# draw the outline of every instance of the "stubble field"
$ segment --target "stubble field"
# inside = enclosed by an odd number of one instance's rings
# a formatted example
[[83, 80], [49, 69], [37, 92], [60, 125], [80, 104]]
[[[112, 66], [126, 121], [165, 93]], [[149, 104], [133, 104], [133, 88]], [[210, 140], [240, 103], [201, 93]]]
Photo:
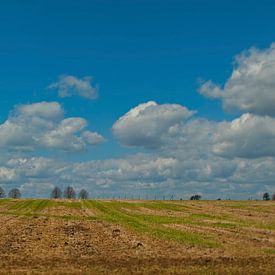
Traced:
[[275, 274], [275, 201], [142, 201], [72, 200], [15, 200], [1, 199], [0, 204], [0, 274], [38, 274], [147, 274]]

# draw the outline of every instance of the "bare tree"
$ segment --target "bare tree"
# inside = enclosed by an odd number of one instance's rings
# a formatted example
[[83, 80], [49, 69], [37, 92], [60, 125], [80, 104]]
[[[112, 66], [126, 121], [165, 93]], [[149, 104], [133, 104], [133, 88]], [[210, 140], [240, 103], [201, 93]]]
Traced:
[[63, 197], [62, 196], [62, 192], [60, 188], [58, 187], [54, 187], [54, 188], [51, 193], [51, 198], [56, 199]]
[[63, 196], [65, 197], [63, 198], [70, 199], [74, 199], [76, 198], [76, 194], [73, 188], [74, 187], [68, 186], [64, 191]]
[[190, 197], [190, 200], [200, 200], [201, 198], [201, 196], [199, 195], [194, 195]]
[[275, 200], [275, 192], [272, 196], [272, 200]]
[[263, 200], [267, 200], [266, 201], [270, 200], [270, 197], [269, 192], [268, 194], [267, 192], [263, 194]]
[[4, 189], [1, 187], [0, 188], [0, 198], [5, 198], [6, 196]]
[[89, 195], [88, 191], [84, 189], [82, 189], [79, 193], [79, 199], [88, 199]]
[[21, 198], [21, 193], [19, 189], [18, 188], [14, 188], [10, 190], [9, 194], [8, 194], [10, 198], [17, 199]]

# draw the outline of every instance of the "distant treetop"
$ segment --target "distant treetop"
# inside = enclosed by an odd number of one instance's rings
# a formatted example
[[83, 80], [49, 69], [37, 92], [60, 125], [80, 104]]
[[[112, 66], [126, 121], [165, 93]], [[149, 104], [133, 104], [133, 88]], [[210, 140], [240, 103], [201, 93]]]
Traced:
[[64, 190], [63, 196], [65, 197], [63, 198], [70, 199], [74, 199], [76, 198], [76, 194], [73, 187], [69, 186]]
[[84, 189], [82, 189], [79, 193], [79, 199], [88, 199], [89, 195], [88, 191], [87, 191]]
[[5, 198], [6, 196], [4, 189], [1, 187], [0, 188], [0, 198]]
[[54, 188], [51, 193], [51, 198], [56, 199], [63, 197], [62, 196], [62, 192], [60, 188], [58, 187], [54, 187]]
[[14, 188], [10, 190], [9, 194], [8, 194], [10, 198], [17, 199], [21, 198], [21, 193], [19, 189], [18, 188]]
[[201, 198], [201, 196], [197, 194], [198, 195], [194, 195], [190, 197], [190, 200], [200, 200]]

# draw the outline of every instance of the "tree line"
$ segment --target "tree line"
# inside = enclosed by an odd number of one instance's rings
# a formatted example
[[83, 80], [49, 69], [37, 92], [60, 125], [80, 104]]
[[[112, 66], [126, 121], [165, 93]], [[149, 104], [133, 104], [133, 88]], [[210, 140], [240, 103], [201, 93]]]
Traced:
[[[62, 198], [69, 199], [76, 199], [77, 195], [73, 187], [70, 186], [66, 187], [63, 193], [60, 188], [55, 186], [50, 195], [51, 198], [56, 199]], [[21, 197], [21, 193], [19, 189], [17, 188], [13, 188], [8, 192], [8, 196], [6, 196], [6, 193], [4, 189], [0, 186], [0, 199], [8, 197], [14, 199], [20, 199]], [[83, 189], [78, 193], [78, 198], [81, 199], [87, 199], [89, 198], [89, 194], [87, 190]]]
[[[76, 199], [77, 197], [80, 199], [87, 199], [89, 198], [89, 194], [87, 190], [83, 189], [77, 194], [73, 187], [69, 186], [65, 188], [63, 192], [58, 186], [54, 187], [50, 194], [50, 198], [55, 199], [62, 199], [60, 198], [68, 199]], [[21, 198], [21, 193], [19, 189], [17, 188], [12, 188], [8, 193], [8, 197], [13, 199], [17, 199]], [[271, 195], [267, 192], [263, 194], [263, 200], [275, 200], [275, 194]], [[0, 185], [0, 199], [2, 198], [6, 198], [6, 194], [3, 188]], [[202, 196], [198, 195], [194, 195], [190, 197], [190, 200], [200, 200]], [[173, 200], [173, 196], [172, 195], [171, 200]]]
[[[8, 193], [8, 197], [10, 198], [17, 199], [21, 198], [21, 193], [19, 189], [17, 188], [12, 188]], [[0, 198], [5, 198], [6, 196], [6, 194], [3, 188], [1, 186], [0, 189]]]
[[[76, 199], [77, 195], [73, 187], [69, 186], [68, 187], [67, 186], [63, 192], [62, 192], [60, 188], [55, 186], [50, 195], [51, 198], [56, 199], [61, 199], [62, 197], [66, 199]], [[79, 192], [78, 197], [80, 199], [87, 199], [89, 198], [89, 194], [87, 190], [83, 189]]]
[[263, 194], [263, 200], [267, 200], [267, 201], [271, 199], [274, 200], [275, 200], [275, 194], [272, 195], [272, 198], [269, 193], [268, 194], [267, 192]]

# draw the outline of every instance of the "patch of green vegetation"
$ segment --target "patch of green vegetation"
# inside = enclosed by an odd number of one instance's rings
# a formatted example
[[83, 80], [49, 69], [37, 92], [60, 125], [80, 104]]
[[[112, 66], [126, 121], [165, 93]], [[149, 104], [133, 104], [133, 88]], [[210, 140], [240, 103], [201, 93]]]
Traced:
[[0, 200], [0, 205], [5, 204], [11, 200], [7, 198], [3, 198], [1, 199]]
[[40, 212], [45, 208], [47, 207], [50, 201], [48, 200], [34, 200], [30, 205], [29, 203], [28, 207], [31, 211], [36, 212]]
[[[151, 202], [143, 203], [135, 203], [131, 203], [115, 201], [102, 202], [92, 201], [86, 201], [86, 207], [95, 208], [101, 212], [105, 213], [104, 219], [110, 222], [118, 222], [117, 219], [121, 219], [122, 215], [124, 218], [124, 225], [128, 223], [133, 225], [134, 229], [141, 228], [144, 232], [144, 224], [155, 228], [156, 231], [156, 227], [161, 227], [164, 225], [174, 224], [183, 225], [191, 225], [203, 227], [222, 228], [228, 229], [232, 229], [241, 227], [240, 223], [224, 223], [225, 218], [225, 214], [220, 215], [206, 214], [196, 214], [189, 211], [185, 213], [185, 216], [166, 216], [154, 214], [150, 214], [132, 213], [127, 211], [129, 204], [131, 209], [138, 207], [137, 208], [143, 205], [147, 207]], [[213, 220], [213, 224], [203, 220], [206, 219]], [[153, 205], [156, 202], [152, 202]], [[125, 217], [128, 219], [125, 221]], [[140, 224], [142, 221], [143, 225]]]
[[144, 201], [139, 202], [123, 201], [117, 201], [113, 200], [115, 201], [104, 201], [104, 203], [108, 203], [115, 207], [123, 208], [132, 209], [146, 208], [154, 210], [173, 211], [185, 211], [183, 210], [190, 208], [184, 204], [172, 203], [168, 201], [150, 201], [142, 202]]
[[72, 208], [76, 208], [78, 209], [82, 207], [82, 205], [80, 201], [72, 200], [65, 201], [57, 200], [51, 200], [49, 205], [48, 206], [48, 207], [55, 206], [61, 206], [67, 208], [65, 207]]
[[239, 224], [231, 223], [226, 223], [219, 222], [211, 224], [212, 227], [217, 228], [232, 229], [240, 228], [241, 226]]
[[[218, 212], [200, 213], [200, 209], [206, 206], [201, 202], [181, 202], [159, 201], [144, 201], [136, 202], [126, 201], [76, 200], [47, 200], [43, 199], [29, 200], [14, 200], [6, 199], [0, 201], [0, 203], [6, 203], [8, 210], [0, 213], [1, 214], [20, 216], [41, 217], [57, 218], [71, 220], [102, 220], [123, 226], [142, 234], [144, 233], [156, 238], [176, 241], [189, 244], [211, 247], [216, 247], [221, 246], [213, 233], [205, 234], [198, 232], [191, 232], [180, 227], [180, 225], [198, 227], [207, 229], [211, 228], [236, 229], [244, 229], [250, 227], [272, 230], [275, 230], [275, 223], [271, 221], [256, 221], [253, 217], [243, 216], [237, 216], [233, 213], [224, 213], [224, 211]], [[75, 208], [80, 210], [79, 215], [48, 215], [41, 212], [45, 208], [59, 206], [66, 208]], [[213, 204], [218, 206], [222, 209], [223, 205], [227, 205], [232, 204], [234, 206], [244, 205], [249, 202], [213, 202]], [[82, 216], [81, 209], [92, 209], [96, 216]], [[143, 214], [140, 210], [144, 208], [161, 211], [150, 214]], [[169, 215], [169, 211], [177, 211], [178, 214], [173, 215]], [[256, 205], [249, 204], [251, 206], [256, 207]], [[179, 225], [177, 228], [173, 225]]]
[[86, 216], [68, 215], [59, 215], [43, 214], [32, 212], [26, 212], [8, 211], [2, 211], [1, 210], [0, 215], [10, 215], [19, 217], [21, 216], [37, 218], [40, 217], [51, 218], [67, 220], [80, 220], [78, 221], [88, 220], [92, 221], [93, 220], [97, 220], [97, 218], [93, 216]]
[[200, 246], [215, 247], [220, 247], [220, 244], [215, 241], [209, 236], [205, 234], [201, 234], [197, 233], [184, 231], [171, 228], [163, 227], [161, 228], [151, 228], [150, 232], [149, 233], [154, 236], [160, 238], [177, 241], [179, 242], [191, 244]]
[[264, 252], [267, 254], [271, 254], [271, 255], [275, 254], [275, 248], [267, 248], [269, 249], [265, 249]]
[[[224, 220], [227, 220], [228, 215], [224, 214], [215, 215], [211, 214], [207, 214], [203, 213], [200, 214], [188, 212], [185, 212], [186, 216], [168, 216], [153, 214], [148, 215], [142, 214], [135, 214], [131, 213], [131, 216], [141, 217], [145, 222], [150, 222], [156, 224], [184, 224], [188, 225], [189, 224], [217, 228], [235, 228], [240, 227], [240, 224], [234, 223], [223, 223]], [[128, 212], [125, 212], [125, 207], [121, 207], [120, 208], [121, 204], [118, 202], [112, 203], [114, 202], [108, 202], [117, 210], [121, 212], [129, 214]], [[213, 220], [213, 224], [203, 220], [203, 219]], [[138, 204], [138, 206], [142, 205], [146, 205], [146, 209], [149, 203], [145, 204]], [[123, 206], [128, 206], [124, 204], [123, 204]]]
[[20, 212], [40, 212], [50, 204], [50, 201], [48, 200], [38, 199], [32, 200], [34, 199], [29, 199], [27, 200], [10, 200], [10, 204], [9, 209], [12, 210]]
[[22, 211], [31, 210], [31, 205], [35, 203], [36, 200], [11, 200], [11, 204], [9, 208], [11, 210]]
[[275, 209], [275, 204], [270, 201], [265, 202], [261, 201], [238, 201], [239, 202], [234, 201], [230, 201], [228, 202], [224, 202], [219, 204], [219, 206], [226, 208], [237, 209], [246, 210], [254, 212], [265, 213], [274, 213]]
[[204, 219], [219, 220], [223, 220], [229, 218], [230, 216], [226, 214], [217, 214], [213, 215], [215, 214], [198, 213], [190, 213], [190, 216], [192, 216], [192, 218], [199, 219]]
[[172, 240], [184, 243], [202, 246], [213, 247], [219, 246], [220, 245], [216, 242], [209, 236], [198, 233], [183, 231], [171, 228], [164, 226], [165, 224], [180, 223], [184, 220], [179, 217], [171, 217], [148, 215], [135, 214], [131, 213], [126, 213], [121, 211], [122, 205], [125, 206], [125, 203], [115, 202], [86, 201], [85, 203], [88, 207], [97, 209], [101, 213], [99, 217], [100, 218], [108, 222], [119, 224], [137, 232], [144, 233], [154, 237], [168, 240]]
[[137, 204], [140, 206], [138, 207], [143, 207], [154, 210], [175, 211], [183, 211], [189, 208], [189, 207], [183, 204], [170, 203], [165, 201], [151, 201], [153, 202]]
[[237, 225], [241, 228], [250, 228], [252, 227], [260, 229], [269, 230], [275, 230], [275, 222], [273, 221], [269, 221], [263, 222], [265, 221], [260, 221], [254, 220], [249, 217], [246, 216], [242, 217], [236, 217], [232, 216], [228, 218], [227, 217], [226, 221], [233, 223]]

